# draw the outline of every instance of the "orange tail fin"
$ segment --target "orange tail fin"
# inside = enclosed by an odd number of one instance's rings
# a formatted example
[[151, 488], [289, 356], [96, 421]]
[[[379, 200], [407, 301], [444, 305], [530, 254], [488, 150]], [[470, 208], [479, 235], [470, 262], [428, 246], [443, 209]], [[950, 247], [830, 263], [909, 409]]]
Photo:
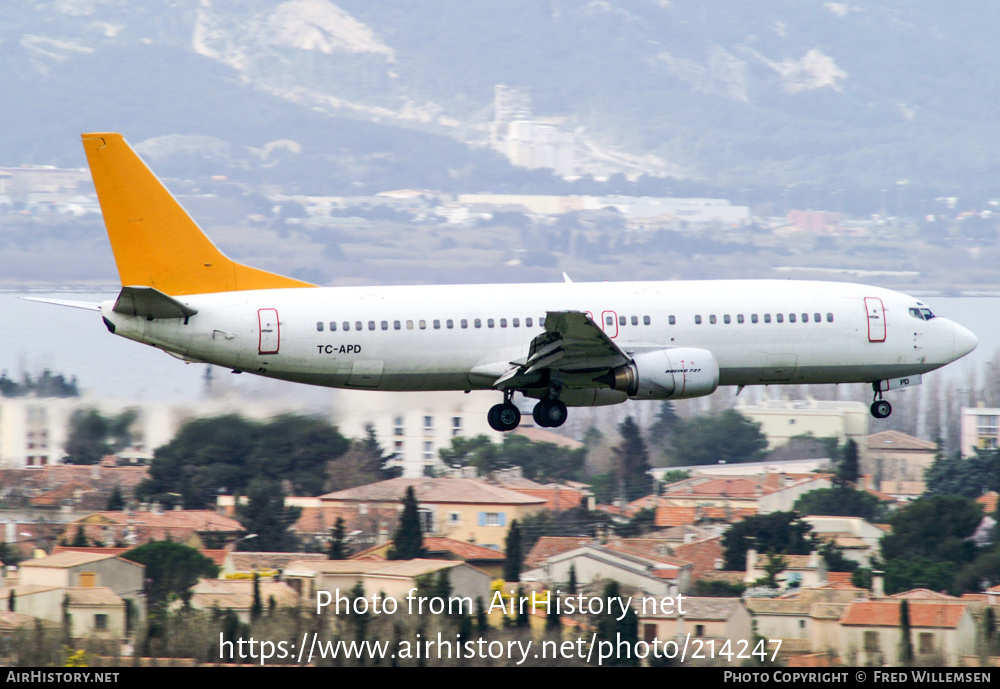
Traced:
[[236, 263], [219, 251], [175, 199], [118, 133], [86, 133], [82, 138], [122, 285], [152, 287], [168, 295], [180, 295], [280, 288], [310, 287], [314, 285]]

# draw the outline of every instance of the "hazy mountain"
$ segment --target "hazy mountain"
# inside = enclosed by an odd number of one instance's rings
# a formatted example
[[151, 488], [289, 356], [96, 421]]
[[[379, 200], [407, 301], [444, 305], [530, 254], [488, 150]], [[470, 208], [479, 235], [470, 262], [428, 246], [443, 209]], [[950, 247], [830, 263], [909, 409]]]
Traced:
[[1000, 170], [994, 145], [1000, 130], [993, 113], [1000, 86], [994, 70], [1000, 48], [993, 37], [1000, 6], [979, 0], [951, 7], [925, 0], [852, 2], [770, 0], [742, 3], [707, 0], [507, 0], [502, 3], [448, 0], [420, 3], [308, 0], [170, 0], [135, 4], [119, 0], [57, 0], [8, 4], [0, 28], [1, 164], [40, 163], [83, 165], [78, 136], [84, 130], [122, 130], [134, 144], [156, 138], [155, 150], [168, 174], [185, 171], [203, 158], [212, 170], [288, 184], [310, 192], [414, 186], [477, 189], [522, 188], [545, 177], [517, 173], [481, 145], [488, 141], [494, 85], [505, 84], [529, 91], [535, 115], [563, 117], [566, 130], [599, 145], [665, 161], [668, 170], [725, 185], [792, 184], [884, 188], [903, 180], [944, 190], [962, 186], [989, 189]]

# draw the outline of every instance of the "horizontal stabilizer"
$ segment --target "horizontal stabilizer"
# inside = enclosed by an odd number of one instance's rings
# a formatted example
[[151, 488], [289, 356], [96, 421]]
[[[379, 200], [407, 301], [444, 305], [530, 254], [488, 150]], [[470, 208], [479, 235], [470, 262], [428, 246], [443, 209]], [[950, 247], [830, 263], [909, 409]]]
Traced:
[[45, 298], [31, 297], [23, 297], [25, 300], [62, 306], [67, 307], [98, 311], [100, 310], [100, 304], [97, 303]]
[[113, 308], [114, 312], [126, 315], [143, 317], [151, 320], [158, 319], [187, 318], [196, 314], [197, 310], [151, 287], [145, 287], [128, 286], [123, 287]]

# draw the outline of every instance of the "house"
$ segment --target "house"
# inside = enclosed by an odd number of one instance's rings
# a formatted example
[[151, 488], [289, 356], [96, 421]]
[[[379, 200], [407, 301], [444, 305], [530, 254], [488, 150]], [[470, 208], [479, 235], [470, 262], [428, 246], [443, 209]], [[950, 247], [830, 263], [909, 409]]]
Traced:
[[640, 637], [647, 642], [681, 639], [680, 644], [689, 633], [692, 638], [705, 639], [732, 640], [732, 648], [736, 649], [738, 641], [752, 642], [752, 617], [740, 598], [689, 597], [683, 596], [677, 609], [670, 611], [659, 610], [655, 613], [644, 611], [640, 605], [637, 611]]
[[[241, 622], [250, 624], [254, 599], [254, 582], [250, 580], [226, 581], [221, 580], [203, 579], [192, 587], [190, 604], [193, 609], [204, 610], [233, 611]], [[297, 591], [286, 583], [260, 580], [257, 584], [263, 610], [268, 610], [272, 605], [277, 608], [298, 608], [302, 602]], [[309, 601], [304, 604], [309, 608], [316, 601]]]
[[510, 524], [544, 508], [547, 499], [526, 495], [479, 480], [466, 478], [396, 478], [323, 495], [321, 499], [328, 523], [333, 524], [337, 517], [343, 517], [348, 531], [360, 530], [371, 545], [384, 541], [395, 530], [407, 488], [413, 488], [419, 507], [422, 530], [426, 535], [441, 536], [502, 550]]
[[[423, 537], [424, 558], [464, 562], [488, 574], [494, 579], [502, 578], [505, 559], [505, 555], [497, 550], [462, 541], [441, 537]], [[385, 560], [394, 542], [390, 541], [355, 554], [347, 559], [356, 560]]]
[[441, 572], [446, 572], [452, 589], [452, 596], [473, 601], [481, 595], [485, 601], [489, 601], [492, 576], [462, 562], [424, 559], [385, 561], [355, 560], [298, 561], [290, 563], [284, 574], [285, 581], [302, 596], [307, 603], [315, 605], [317, 593], [323, 591], [328, 593], [335, 599], [339, 596], [346, 596], [359, 583], [368, 596], [375, 595], [402, 600], [406, 599], [411, 590], [419, 587], [418, 579], [440, 576]]
[[[976, 624], [967, 603], [943, 602], [916, 599], [907, 601], [911, 633], [911, 643], [915, 660], [923, 663], [957, 667], [962, 657], [975, 655], [977, 651], [977, 633]], [[839, 645], [836, 650], [841, 659], [852, 665], [896, 665], [899, 659], [901, 635], [901, 601], [894, 599], [858, 601], [851, 604], [840, 621]]]
[[85, 587], [67, 587], [33, 584], [20, 584], [0, 589], [0, 600], [9, 601], [12, 591], [15, 595], [16, 612], [62, 626], [65, 620], [69, 622], [69, 634], [74, 639], [93, 639], [117, 642], [125, 638], [128, 629], [129, 605], [109, 588], [97, 586]]
[[[807, 555], [789, 555], [785, 554], [776, 556], [784, 559], [785, 567], [776, 575], [780, 588], [813, 588], [827, 584], [827, 573], [825, 560], [816, 550]], [[747, 554], [747, 564], [744, 583], [751, 584], [767, 576], [765, 569], [768, 564], [770, 555], [758, 553], [755, 549], [748, 549]]]
[[897, 431], [890, 430], [869, 435], [866, 440], [867, 449], [860, 461], [860, 472], [874, 477], [875, 485], [880, 491], [898, 498], [914, 498], [923, 493], [926, 487], [924, 483], [924, 473], [934, 461], [937, 453], [937, 445]]
[[586, 543], [573, 549], [549, 556], [539, 566], [522, 572], [522, 581], [541, 581], [553, 587], [565, 586], [570, 579], [570, 568], [574, 570], [577, 581], [582, 584], [603, 580], [615, 580], [626, 586], [631, 586], [651, 595], [668, 596], [689, 592], [691, 584], [691, 564], [669, 555], [656, 555], [642, 549], [620, 544], [602, 544]]
[[18, 586], [56, 587], [61, 589], [78, 588], [107, 588], [123, 600], [131, 601], [129, 605], [140, 615], [145, 615], [145, 567], [120, 557], [105, 554], [70, 552], [63, 552], [58, 554], [20, 562]]
[[246, 551], [232, 551], [226, 553], [219, 572], [219, 579], [244, 579], [251, 580], [255, 572], [262, 577], [275, 577], [285, 570], [293, 561], [320, 561], [328, 559], [326, 555], [321, 553], [254, 552]]
[[867, 599], [868, 591], [850, 586], [827, 586], [799, 589], [774, 598], [746, 598], [745, 602], [752, 615], [757, 626], [757, 633], [768, 639], [781, 639], [783, 651], [798, 654], [826, 651], [836, 646], [836, 640], [840, 632], [839, 622], [850, 603], [860, 599]]
[[121, 545], [133, 547], [155, 540], [169, 540], [198, 549], [220, 549], [233, 543], [246, 533], [244, 527], [236, 520], [209, 510], [175, 510], [167, 511], [154, 508], [147, 510], [107, 511], [95, 512], [68, 523], [64, 537], [67, 541], [75, 536], [77, 528], [82, 528], [86, 537], [93, 542], [111, 546]]
[[832, 542], [841, 549], [845, 557], [865, 567], [870, 567], [872, 557], [879, 555], [879, 542], [887, 533], [885, 528], [871, 523], [860, 517], [824, 516], [807, 515], [801, 519], [810, 525], [814, 534], [823, 540]]

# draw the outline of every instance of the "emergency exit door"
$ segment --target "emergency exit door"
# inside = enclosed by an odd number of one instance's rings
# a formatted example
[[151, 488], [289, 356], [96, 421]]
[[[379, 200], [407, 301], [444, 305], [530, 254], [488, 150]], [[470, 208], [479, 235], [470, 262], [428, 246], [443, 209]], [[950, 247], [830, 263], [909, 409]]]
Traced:
[[258, 309], [259, 329], [259, 354], [278, 354], [280, 345], [280, 326], [276, 309], [270, 308]]

